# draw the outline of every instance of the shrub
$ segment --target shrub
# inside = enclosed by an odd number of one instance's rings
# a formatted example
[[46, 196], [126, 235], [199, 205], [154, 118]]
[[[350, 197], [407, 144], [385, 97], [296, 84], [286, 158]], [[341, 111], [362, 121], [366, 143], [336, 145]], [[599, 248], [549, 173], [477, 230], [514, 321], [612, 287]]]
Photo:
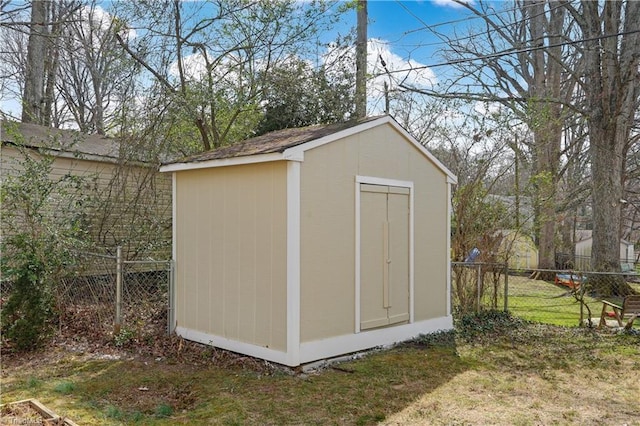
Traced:
[[456, 332], [458, 336], [465, 340], [470, 341], [485, 338], [491, 338], [507, 334], [519, 328], [524, 324], [522, 320], [512, 316], [510, 313], [496, 310], [487, 310], [476, 313], [471, 313], [463, 315], [456, 322]]
[[82, 189], [82, 179], [68, 175], [55, 179], [51, 177], [53, 158], [43, 153], [35, 154], [29, 150], [22, 148], [22, 158], [17, 160], [19, 173], [5, 178], [0, 193], [0, 203], [2, 207], [1, 224], [4, 235], [1, 248], [2, 256], [0, 266], [9, 291], [8, 296], [2, 295], [4, 302], [0, 317], [2, 335], [16, 350], [29, 350], [38, 347], [49, 337], [55, 323], [57, 283], [66, 266], [73, 258], [70, 250], [81, 248], [85, 233]]
[[2, 311], [3, 337], [12, 341], [17, 350], [28, 350], [38, 347], [47, 337], [51, 329], [50, 321], [53, 316], [53, 298], [50, 284], [43, 281], [44, 275], [44, 265], [35, 258], [18, 267], [12, 274], [15, 278], [12, 291]]

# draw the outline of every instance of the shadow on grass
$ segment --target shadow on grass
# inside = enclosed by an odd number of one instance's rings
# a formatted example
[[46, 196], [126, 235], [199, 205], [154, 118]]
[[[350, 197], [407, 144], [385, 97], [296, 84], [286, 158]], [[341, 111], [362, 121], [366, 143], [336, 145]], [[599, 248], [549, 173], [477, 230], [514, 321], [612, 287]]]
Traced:
[[73, 394], [68, 396], [76, 401], [76, 406], [85, 406], [86, 415], [77, 415], [90, 424], [280, 424], [336, 424], [365, 425], [374, 424], [407, 407], [424, 394], [431, 392], [469, 368], [469, 363], [461, 360], [457, 353], [454, 332], [416, 339], [387, 350], [373, 351], [358, 359], [334, 365], [313, 373], [296, 374], [284, 368], [255, 363], [253, 359], [231, 365], [217, 365], [213, 363], [198, 365], [149, 360], [115, 361], [87, 361], [70, 365], [65, 371], [58, 371], [57, 380], [73, 383]]
[[[45, 402], [54, 401], [53, 409], [68, 416], [80, 424], [279, 424], [311, 424], [370, 425], [389, 419], [470, 370], [508, 372], [507, 377], [519, 377], [523, 372], [543, 376], [550, 371], [610, 367], [625, 349], [630, 357], [638, 356], [640, 336], [604, 334], [591, 330], [547, 326], [529, 323], [504, 313], [487, 312], [456, 319], [456, 332], [427, 335], [386, 350], [373, 351], [358, 359], [341, 363], [314, 373], [296, 374], [287, 369], [250, 358], [204, 347], [188, 356], [138, 359], [125, 361], [79, 360], [41, 364], [37, 374], [17, 372], [3, 389], [6, 400], [28, 392]], [[59, 383], [69, 383], [62, 399]]]

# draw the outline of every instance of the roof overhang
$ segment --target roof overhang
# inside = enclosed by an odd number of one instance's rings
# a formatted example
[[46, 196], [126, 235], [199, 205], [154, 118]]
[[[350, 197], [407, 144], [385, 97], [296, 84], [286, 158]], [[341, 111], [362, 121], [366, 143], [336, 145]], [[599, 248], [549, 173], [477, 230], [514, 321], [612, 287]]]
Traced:
[[195, 162], [188, 162], [167, 164], [160, 167], [160, 172], [172, 172], [192, 170], [212, 168], [250, 164], [287, 160], [284, 155], [284, 153], [267, 153], [269, 154], [264, 154], [226, 158]]

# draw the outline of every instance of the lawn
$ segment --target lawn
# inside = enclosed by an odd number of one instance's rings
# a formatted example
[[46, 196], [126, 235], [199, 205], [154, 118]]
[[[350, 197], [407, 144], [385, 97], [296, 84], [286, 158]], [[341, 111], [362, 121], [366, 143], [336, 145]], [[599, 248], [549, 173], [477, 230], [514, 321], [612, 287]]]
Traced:
[[[535, 280], [517, 276], [509, 276], [509, 283], [508, 309], [515, 315], [527, 320], [565, 326], [576, 326], [580, 324], [580, 304], [572, 294], [569, 288], [542, 280]], [[591, 310], [591, 318], [599, 317], [603, 305], [600, 300], [585, 296], [588, 305]], [[588, 317], [587, 311], [584, 309], [584, 318]]]
[[[567, 287], [542, 280], [535, 280], [520, 276], [509, 276], [508, 287], [508, 310], [516, 316], [531, 321], [564, 326], [579, 326], [581, 321], [580, 304]], [[602, 308], [602, 299], [585, 296], [585, 300], [591, 314], [583, 307], [583, 318], [592, 318], [594, 326], [598, 325]], [[631, 284], [639, 293], [640, 288], [639, 284]], [[636, 321], [635, 327], [640, 327], [640, 321]]]
[[508, 425], [568, 424], [640, 424], [640, 334], [560, 327], [529, 323], [501, 314], [486, 314], [480, 317], [468, 317], [457, 323], [457, 332], [434, 335], [388, 349], [371, 352], [352, 360], [314, 371], [292, 371], [257, 360], [173, 339], [166, 353], [143, 353], [135, 348], [118, 352], [113, 348], [88, 347], [85, 352], [71, 351], [56, 347], [28, 356], [10, 356], [2, 358], [2, 403], [34, 397], [61, 416], [67, 416], [79, 424], [106, 425], [133, 424], [158, 425], [189, 424], [254, 425], [282, 424], [323, 425], [485, 424]]

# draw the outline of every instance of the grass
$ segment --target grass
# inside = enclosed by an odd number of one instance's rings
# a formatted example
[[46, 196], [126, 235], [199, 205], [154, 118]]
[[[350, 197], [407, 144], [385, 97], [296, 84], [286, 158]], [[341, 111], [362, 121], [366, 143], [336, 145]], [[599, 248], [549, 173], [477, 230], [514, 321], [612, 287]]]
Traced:
[[[508, 310], [516, 316], [529, 321], [562, 326], [579, 326], [581, 322], [580, 304], [571, 293], [569, 288], [542, 280], [534, 280], [519, 276], [509, 276]], [[585, 295], [585, 302], [589, 309], [583, 308], [582, 319], [592, 318], [593, 326], [598, 325], [603, 305], [601, 299]], [[629, 283], [633, 289], [640, 293], [640, 283]], [[640, 321], [635, 321], [634, 328], [640, 328]]]
[[153, 425], [198, 424], [240, 425], [251, 424], [353, 425], [398, 424], [640, 424], [640, 334], [633, 332], [626, 334], [532, 324], [503, 314], [487, 314], [462, 318], [457, 325], [457, 333], [442, 333], [428, 336], [317, 372], [293, 374], [282, 368], [246, 362], [246, 358], [237, 357], [237, 362], [222, 367], [211, 360], [185, 363], [165, 356], [162, 360], [138, 358], [116, 361], [97, 360], [66, 353], [44, 354], [35, 368], [18, 359], [2, 366], [2, 402], [36, 398], [60, 415], [67, 416], [79, 424], [106, 425], [135, 424]]
[[57, 383], [54, 387], [54, 391], [61, 394], [66, 395], [72, 394], [75, 390], [75, 386], [73, 382], [65, 381], [63, 382]]
[[[564, 326], [576, 326], [580, 324], [580, 304], [570, 292], [569, 288], [540, 280], [534, 280], [518, 276], [509, 276], [509, 289], [508, 308], [515, 316], [531, 321]], [[584, 296], [591, 311], [591, 318], [599, 318], [602, 305], [600, 299]], [[589, 316], [586, 308], [583, 313], [585, 319]]]
[[[260, 371], [242, 368], [220, 369], [215, 366], [195, 367], [189, 365], [136, 361], [104, 361], [68, 360], [64, 369], [54, 364], [40, 367], [37, 380], [42, 383], [35, 392], [28, 379], [17, 369], [2, 379], [3, 400], [14, 400], [35, 397], [58, 413], [66, 415], [80, 424], [127, 424], [137, 412], [137, 420], [147, 424], [200, 424], [210, 422], [217, 424], [287, 424], [293, 421], [304, 424], [371, 424], [404, 407], [418, 394], [428, 392], [467, 367], [467, 363], [458, 357], [453, 346], [434, 348], [425, 353], [424, 347], [406, 346], [375, 354], [360, 360], [341, 365], [340, 370], [330, 369], [319, 374], [293, 375], [280, 370]], [[61, 399], [58, 382], [52, 377], [74, 384], [73, 391]], [[428, 355], [430, 362], [425, 364]]]

